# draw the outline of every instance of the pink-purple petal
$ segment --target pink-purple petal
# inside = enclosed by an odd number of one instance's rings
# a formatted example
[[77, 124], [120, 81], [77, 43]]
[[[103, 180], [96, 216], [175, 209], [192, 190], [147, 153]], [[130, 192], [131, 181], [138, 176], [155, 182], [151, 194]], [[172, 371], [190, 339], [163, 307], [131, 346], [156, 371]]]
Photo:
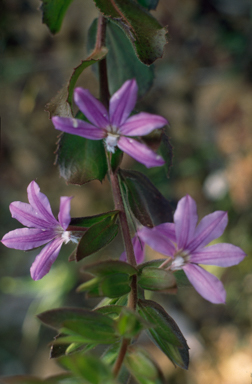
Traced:
[[216, 244], [194, 251], [190, 259], [191, 263], [210, 265], [214, 265], [222, 267], [227, 267], [235, 265], [239, 263], [243, 260], [246, 255], [241, 248], [238, 247], [231, 244], [225, 243]]
[[70, 206], [72, 197], [70, 197], [64, 196], [60, 198], [60, 207], [58, 216], [59, 222], [61, 226], [64, 230], [66, 230], [71, 220], [70, 211]]
[[158, 231], [163, 237], [166, 237], [173, 242], [176, 242], [176, 238], [175, 225], [174, 223], [163, 223], [155, 227]]
[[168, 123], [166, 119], [161, 116], [147, 113], [143, 112], [140, 113], [135, 115], [128, 118], [126, 122], [122, 125], [119, 128], [120, 133], [126, 136], [143, 136], [148, 134], [154, 130], [162, 127]]
[[[144, 260], [145, 255], [144, 252], [144, 244], [136, 234], [132, 239], [132, 243], [136, 260], [137, 264], [141, 264]], [[121, 255], [120, 258], [121, 261], [123, 261], [127, 262], [127, 255], [125, 250]]]
[[56, 116], [51, 119], [56, 129], [64, 132], [83, 137], [87, 139], [95, 140], [99, 140], [103, 138], [106, 134], [105, 130], [103, 130], [87, 122], [77, 119], [62, 117]]
[[37, 215], [41, 218], [42, 218], [48, 222], [49, 226], [58, 225], [58, 223], [54, 216], [53, 216], [50, 204], [48, 198], [44, 194], [40, 192], [40, 189], [38, 185], [35, 181], [32, 181], [29, 185], [27, 189], [28, 197], [29, 202], [32, 207]]
[[55, 232], [51, 230], [45, 230], [34, 228], [21, 228], [9, 232], [5, 234], [1, 241], [6, 247], [15, 249], [24, 250], [30, 250], [38, 247], [47, 243], [52, 240], [55, 236]]
[[151, 228], [143, 227], [137, 232], [140, 239], [154, 250], [164, 255], [170, 257], [168, 256], [173, 257], [173, 256], [175, 252], [175, 247], [173, 242], [161, 231], [159, 231], [158, 227], [159, 226]]
[[188, 249], [192, 252], [198, 248], [201, 248], [205, 246], [222, 235], [228, 223], [228, 219], [227, 212], [221, 211], [216, 211], [204, 217], [200, 222], [196, 229], [194, 236], [192, 240], [188, 245]]
[[207, 300], [213, 303], [218, 304], [225, 303], [226, 293], [223, 284], [216, 277], [197, 265], [192, 264], [188, 264], [183, 267], [183, 269], [186, 274], [188, 279], [200, 295]]
[[45, 246], [42, 250], [36, 257], [30, 269], [31, 276], [33, 280], [38, 280], [45, 276], [49, 271], [52, 265], [56, 259], [58, 255], [62, 245], [63, 241], [61, 238], [57, 238]]
[[125, 82], [122, 86], [118, 91], [114, 93], [110, 100], [109, 115], [110, 113], [110, 121], [112, 125], [118, 127], [124, 123], [132, 111], [136, 103], [137, 99], [138, 86], [135, 79], [133, 79]]
[[135, 140], [124, 137], [120, 137], [119, 142], [118, 140], [117, 146], [123, 151], [139, 162], [143, 164], [148, 168], [164, 165], [165, 161], [163, 159], [160, 155], [158, 155], [150, 149], [144, 144], [140, 143]]
[[106, 109], [102, 103], [98, 100], [86, 89], [80, 88], [76, 88], [74, 92], [74, 98], [75, 102], [79, 108], [91, 123], [100, 128], [105, 129], [109, 124], [109, 120], [108, 113]]
[[186, 249], [188, 244], [192, 240], [195, 230], [198, 219], [196, 202], [188, 195], [184, 196], [178, 203], [174, 216], [174, 220], [176, 232], [177, 241], [178, 249]]
[[24, 225], [28, 227], [44, 228], [45, 229], [51, 226], [49, 222], [45, 220], [40, 218], [36, 213], [30, 204], [24, 203], [19, 201], [15, 201], [10, 204], [10, 211], [13, 218], [14, 218]]

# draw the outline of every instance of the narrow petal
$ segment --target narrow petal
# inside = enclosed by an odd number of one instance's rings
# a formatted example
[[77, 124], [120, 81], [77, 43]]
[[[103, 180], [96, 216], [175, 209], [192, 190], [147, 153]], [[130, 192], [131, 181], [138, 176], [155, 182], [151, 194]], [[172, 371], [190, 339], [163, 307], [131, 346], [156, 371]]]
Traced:
[[216, 277], [197, 265], [192, 264], [188, 264], [183, 267], [183, 269], [187, 276], [189, 280], [196, 290], [202, 297], [211, 302], [217, 304], [225, 303], [226, 293], [223, 284]]
[[56, 259], [58, 255], [62, 245], [62, 239], [58, 238], [46, 245], [42, 250], [37, 256], [30, 269], [31, 276], [33, 280], [38, 280], [45, 276], [49, 271], [52, 265]]
[[223, 243], [219, 243], [221, 244], [216, 244], [205, 248], [194, 251], [190, 259], [191, 263], [210, 265], [214, 265], [222, 267], [227, 267], [235, 265], [239, 263], [243, 260], [246, 255], [241, 248], [238, 247], [231, 244]]
[[178, 249], [187, 249], [188, 243], [192, 240], [195, 230], [198, 219], [196, 202], [188, 195], [184, 196], [178, 203], [174, 216], [174, 220], [176, 231]]
[[55, 232], [51, 230], [45, 230], [34, 228], [21, 228], [9, 232], [3, 237], [1, 241], [6, 247], [15, 249], [24, 250], [29, 250], [38, 247], [47, 243], [52, 240], [55, 236]]
[[120, 149], [128, 154], [136, 160], [143, 164], [148, 168], [165, 165], [164, 164], [165, 162], [162, 157], [151, 150], [144, 144], [140, 143], [135, 140], [124, 137], [120, 137], [119, 141], [118, 141], [117, 145]]
[[127, 136], [141, 136], [146, 135], [153, 131], [155, 129], [161, 128], [162, 127], [168, 123], [166, 119], [158, 115], [151, 114], [143, 112], [140, 113], [135, 115], [128, 118], [126, 122], [119, 128], [120, 133]]
[[112, 125], [118, 127], [124, 123], [132, 111], [136, 103], [137, 97], [138, 87], [135, 79], [133, 79], [125, 82], [119, 90], [111, 97], [110, 102], [110, 106], [109, 110], [110, 116], [110, 121]]
[[44, 228], [45, 229], [51, 226], [49, 222], [45, 220], [40, 218], [30, 204], [25, 203], [17, 201], [15, 201], [10, 204], [10, 211], [13, 218], [14, 218], [24, 225], [28, 227]]
[[[144, 260], [144, 255], [145, 257], [144, 250], [144, 244], [137, 235], [133, 237], [132, 242], [135, 256], [137, 264], [141, 264]], [[125, 251], [121, 254], [120, 259], [122, 261], [128, 262], [127, 261], [127, 256]]]
[[75, 102], [79, 108], [91, 123], [100, 128], [105, 129], [109, 124], [109, 120], [108, 113], [106, 109], [102, 103], [98, 100], [86, 89], [80, 88], [76, 88], [74, 92], [74, 98]]
[[173, 256], [175, 252], [175, 247], [173, 243], [166, 235], [167, 234], [164, 235], [163, 231], [159, 231], [158, 227], [159, 226], [151, 228], [143, 227], [142, 228], [138, 230], [138, 235], [141, 240], [148, 245], [154, 250], [166, 256], [168, 256], [173, 257]]
[[64, 230], [66, 230], [71, 220], [70, 211], [70, 205], [72, 197], [67, 197], [65, 196], [60, 198], [60, 208], [58, 216], [59, 222], [61, 226]]
[[64, 132], [76, 135], [83, 137], [87, 139], [95, 140], [99, 140], [105, 137], [105, 131], [87, 122], [83, 121], [79, 119], [67, 118], [56, 116], [52, 118], [52, 121], [56, 129]]
[[53, 216], [50, 204], [48, 199], [44, 194], [40, 192], [40, 189], [38, 185], [35, 181], [32, 181], [29, 185], [27, 189], [28, 197], [29, 202], [37, 215], [41, 218], [47, 221], [50, 226], [58, 226], [58, 223], [54, 216]]
[[222, 235], [227, 225], [228, 221], [228, 217], [226, 212], [222, 211], [216, 211], [206, 216], [202, 219], [197, 227], [192, 240], [188, 245], [188, 249], [192, 252], [198, 248], [201, 248], [208, 244], [213, 240], [216, 239]]

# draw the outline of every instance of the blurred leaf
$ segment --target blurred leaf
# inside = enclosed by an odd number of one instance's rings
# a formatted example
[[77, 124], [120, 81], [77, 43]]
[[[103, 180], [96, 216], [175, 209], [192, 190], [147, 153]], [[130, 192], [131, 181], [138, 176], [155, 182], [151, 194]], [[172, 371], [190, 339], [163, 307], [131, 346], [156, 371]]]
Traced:
[[169, 176], [170, 170], [172, 166], [173, 152], [173, 148], [171, 144], [165, 128], [162, 129], [161, 142], [159, 147], [159, 151], [161, 155], [165, 161], [165, 168], [167, 176]]
[[115, 218], [115, 216], [120, 212], [117, 210], [113, 210], [115, 211], [111, 211], [104, 213], [92, 216], [85, 217], [73, 218], [71, 219], [70, 226], [71, 226], [90, 227], [95, 224], [98, 223], [108, 217], [112, 218], [111, 219]]
[[[64, 343], [61, 344], [59, 343], [56, 344], [51, 346], [50, 353], [50, 358], [56, 358], [61, 356], [65, 354], [66, 350], [69, 347]], [[54, 336], [54, 340], [56, 340], [60, 342], [60, 339], [65, 336], [61, 334], [60, 334], [55, 337]]]
[[108, 366], [99, 358], [92, 355], [86, 354], [75, 354], [68, 356], [64, 356], [59, 359], [60, 364], [61, 364], [67, 369], [73, 372], [77, 376], [82, 378], [88, 382], [86, 383], [97, 384], [116, 384], [112, 377], [112, 372], [109, 366]]
[[118, 318], [123, 308], [123, 306], [115, 305], [108, 305], [100, 307], [94, 310], [96, 311], [103, 314], [108, 315], [113, 319]]
[[162, 58], [164, 46], [167, 42], [167, 29], [162, 27], [153, 16], [138, 4], [131, 0], [126, 1], [124, 0], [113, 0], [113, 4], [110, 0], [94, 0], [97, 7], [105, 17], [117, 24], [125, 33], [131, 42], [140, 61], [147, 65], [151, 64], [158, 58]]
[[122, 151], [117, 147], [115, 147], [115, 151], [112, 155], [111, 160], [111, 167], [113, 172], [115, 173], [120, 165], [123, 158], [123, 151]]
[[154, 267], [147, 267], [142, 270], [142, 271], [139, 277], [138, 278], [138, 282], [141, 287], [141, 288], [149, 290], [158, 291], [162, 291], [166, 290], [170, 288], [175, 288], [176, 286], [176, 280], [174, 276], [171, 272], [161, 269]]
[[107, 261], [97, 262], [93, 264], [87, 265], [83, 268], [85, 270], [84, 271], [96, 276], [106, 276], [111, 274], [120, 273], [126, 274], [130, 276], [137, 274], [137, 269], [129, 264], [125, 262], [118, 260], [105, 260]]
[[172, 210], [170, 205], [168, 201], [163, 196], [159, 191], [150, 181], [146, 176], [141, 173], [136, 171], [120, 170], [120, 175], [124, 184], [126, 185], [129, 204], [132, 211], [134, 215], [139, 221], [143, 225], [149, 227], [153, 227], [162, 223], [169, 222], [173, 222]]
[[148, 352], [142, 348], [138, 347], [131, 347], [126, 356], [125, 360], [125, 364], [134, 378], [136, 379], [139, 384], [165, 384], [166, 382], [165, 378], [164, 378], [160, 369], [152, 359]]
[[138, 265], [137, 269], [138, 267], [138, 273], [140, 274], [143, 270], [144, 268], [149, 267], [154, 267], [158, 268], [166, 259], [156, 259], [154, 260], [153, 260], [143, 263], [139, 265]]
[[138, 304], [140, 309], [139, 312], [147, 321], [151, 322], [154, 326], [148, 330], [148, 332], [154, 340], [159, 347], [174, 364], [184, 369], [188, 369], [189, 360], [188, 347], [185, 339], [179, 328], [175, 322], [166, 312], [160, 305], [153, 301], [149, 300], [142, 300], [140, 299]]
[[71, 373], [65, 373], [57, 375], [50, 377], [45, 378], [47, 379], [42, 379], [32, 376], [24, 375], [20, 375], [9, 377], [1, 377], [0, 379], [0, 383], [3, 384], [40, 384], [44, 383], [49, 384], [83, 384], [83, 380], [82, 382], [78, 379], [74, 377], [73, 377]]
[[51, 33], [55, 34], [56, 33], [60, 30], [63, 19], [67, 10], [69, 6], [73, 0], [42, 0], [41, 11], [42, 9], [43, 16], [43, 20], [42, 18], [43, 23], [47, 25], [51, 32]]
[[138, 3], [149, 10], [155, 10], [158, 4], [159, 0], [137, 0]]
[[110, 218], [112, 217], [108, 217], [102, 221], [95, 224], [88, 229], [83, 236], [78, 245], [76, 252], [76, 260], [79, 261], [84, 258], [94, 253], [102, 248], [108, 244], [114, 239], [118, 232], [118, 225]]
[[58, 141], [56, 162], [59, 166], [60, 174], [68, 183], [73, 184], [81, 185], [96, 179], [102, 182], [106, 175], [107, 171], [107, 165], [105, 152], [102, 140], [90, 140], [79, 136], [66, 133], [62, 133]]

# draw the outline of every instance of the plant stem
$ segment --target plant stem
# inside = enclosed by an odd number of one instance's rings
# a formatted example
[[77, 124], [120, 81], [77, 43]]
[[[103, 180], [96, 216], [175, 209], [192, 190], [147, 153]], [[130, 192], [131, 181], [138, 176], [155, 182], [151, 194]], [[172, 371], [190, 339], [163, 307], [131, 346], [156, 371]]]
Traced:
[[[131, 236], [124, 205], [117, 172], [113, 172], [111, 165], [111, 154], [107, 152], [106, 147], [105, 150], [107, 159], [108, 169], [112, 190], [115, 207], [116, 210], [119, 210], [119, 218], [122, 235], [127, 256], [128, 263], [135, 267], [137, 266], [132, 243]], [[100, 91], [100, 99], [107, 109], [108, 108], [110, 95], [109, 93], [107, 71], [106, 58], [105, 58], [99, 62], [99, 69]], [[119, 373], [129, 345], [132, 340], [125, 338], [122, 341], [121, 347], [114, 365], [113, 370], [114, 377], [116, 377]], [[98, 20], [96, 47], [98, 49], [105, 45], [105, 37], [106, 27], [105, 20], [101, 14]], [[137, 300], [137, 276], [133, 275], [131, 283], [131, 291], [128, 298], [128, 307], [133, 310], [136, 310]]]

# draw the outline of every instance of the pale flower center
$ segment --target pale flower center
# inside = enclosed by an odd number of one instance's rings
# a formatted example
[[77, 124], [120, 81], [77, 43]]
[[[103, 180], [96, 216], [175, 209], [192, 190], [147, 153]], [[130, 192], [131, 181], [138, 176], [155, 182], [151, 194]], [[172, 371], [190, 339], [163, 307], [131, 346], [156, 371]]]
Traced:
[[115, 148], [119, 139], [120, 135], [116, 134], [108, 133], [108, 135], [105, 139], [105, 141], [106, 147], [108, 151], [113, 153], [115, 152]]
[[70, 241], [75, 242], [73, 243], [78, 243], [81, 237], [81, 236], [79, 233], [76, 237], [73, 233], [74, 232], [68, 231], [61, 231], [61, 237], [64, 243], [66, 244]]
[[178, 270], [182, 269], [183, 266], [189, 261], [190, 255], [188, 251], [184, 250], [180, 250], [174, 255], [174, 259], [171, 264], [170, 269], [174, 271], [174, 270]]

